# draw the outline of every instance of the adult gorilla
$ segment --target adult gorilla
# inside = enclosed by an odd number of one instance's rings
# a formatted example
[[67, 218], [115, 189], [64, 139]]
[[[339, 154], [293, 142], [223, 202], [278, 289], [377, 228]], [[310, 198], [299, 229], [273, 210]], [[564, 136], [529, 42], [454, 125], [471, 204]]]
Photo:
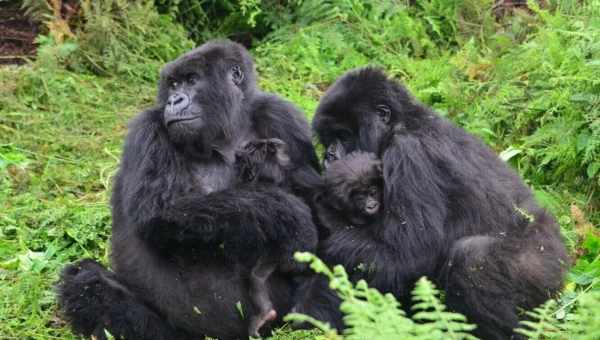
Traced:
[[[330, 88], [320, 102], [313, 123], [319, 139], [329, 151], [326, 158], [341, 145], [346, 153], [357, 149], [377, 154], [382, 159], [384, 180], [384, 222], [373, 229], [345, 228], [332, 233], [322, 244], [320, 255], [330, 264], [343, 264], [351, 273], [353, 279], [365, 278], [371, 285], [385, 292], [391, 292], [405, 303], [416, 280], [425, 275], [435, 280], [446, 291], [446, 302], [478, 325], [477, 334], [485, 339], [508, 339], [517, 325], [519, 308], [529, 309], [541, 303], [559, 291], [566, 267], [567, 257], [555, 219], [536, 204], [529, 189], [515, 173], [478, 139], [439, 116], [412, 98], [403, 86], [389, 79], [379, 69], [366, 68], [348, 72]], [[323, 281], [316, 281], [307, 298], [297, 309], [342, 327], [334, 295], [325, 288]]]
[[[235, 151], [250, 139], [277, 138], [287, 143], [292, 170], [293, 189], [302, 194], [305, 185], [318, 178], [316, 156], [312, 145], [309, 127], [299, 111], [289, 103], [275, 96], [261, 92], [256, 86], [253, 62], [244, 47], [229, 41], [211, 41], [169, 63], [162, 71], [156, 106], [142, 113], [131, 123], [112, 197], [113, 225], [111, 261], [114, 272], [109, 271], [90, 259], [65, 267], [59, 285], [59, 302], [63, 313], [76, 333], [103, 339], [105, 329], [117, 337], [128, 339], [196, 339], [205, 335], [225, 339], [247, 337], [247, 316], [257, 314], [249, 296], [249, 265], [263, 253], [272, 251], [287, 254], [278, 261], [288, 261], [290, 270], [295, 270], [291, 253], [298, 249], [311, 249], [316, 246], [317, 236], [308, 207], [297, 197], [273, 186], [250, 187], [236, 186]], [[268, 283], [269, 293], [280, 316], [289, 310], [293, 293], [293, 274], [274, 273]]]

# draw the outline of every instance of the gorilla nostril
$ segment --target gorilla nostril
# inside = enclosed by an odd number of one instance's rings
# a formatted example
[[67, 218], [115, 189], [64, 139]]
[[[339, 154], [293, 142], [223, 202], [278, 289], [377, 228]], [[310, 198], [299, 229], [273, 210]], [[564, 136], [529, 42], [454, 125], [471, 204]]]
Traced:
[[167, 99], [167, 109], [171, 114], [175, 114], [179, 113], [189, 105], [190, 101], [187, 95], [181, 93], [177, 93], [172, 95]]

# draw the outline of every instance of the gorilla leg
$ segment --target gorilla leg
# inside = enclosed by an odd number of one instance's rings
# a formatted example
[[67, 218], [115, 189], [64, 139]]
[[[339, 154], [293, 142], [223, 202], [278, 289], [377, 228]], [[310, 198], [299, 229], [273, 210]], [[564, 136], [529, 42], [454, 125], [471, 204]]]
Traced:
[[83, 260], [74, 264], [68, 265], [61, 274], [60, 280], [57, 286], [59, 306], [64, 316], [73, 328], [74, 332], [88, 337], [93, 336], [97, 339], [106, 339], [104, 331], [105, 329], [117, 338], [132, 339], [189, 339], [187, 335], [172, 328], [166, 321], [140, 301], [123, 285], [117, 281], [115, 274], [105, 269], [98, 263], [92, 260]]
[[269, 289], [267, 281], [277, 267], [277, 262], [267, 256], [264, 256], [259, 259], [257, 263], [252, 269], [250, 276], [250, 296], [253, 304], [258, 313], [251, 316], [249, 326], [249, 334], [253, 337], [260, 337], [259, 331], [266, 323], [275, 320], [277, 317], [277, 313], [273, 306], [273, 304], [269, 295]]
[[519, 324], [519, 309], [532, 309], [552, 297], [560, 290], [567, 262], [567, 257], [558, 232], [551, 217], [543, 213], [538, 216], [537, 220], [525, 226], [524, 231], [518, 235], [510, 236], [473, 236], [460, 239], [451, 248], [448, 260], [441, 272], [441, 285], [445, 288], [448, 306], [466, 315], [469, 320], [477, 324], [476, 334], [483, 339], [497, 339], [520, 338], [513, 331]]
[[[337, 295], [329, 286], [329, 280], [323, 275], [320, 274], [307, 277], [300, 283], [295, 299], [297, 302], [291, 311], [294, 313], [306, 314], [320, 321], [328, 323], [333, 327], [340, 331], [344, 328], [342, 313], [339, 308], [341, 303], [341, 299]], [[295, 324], [293, 328], [306, 329], [312, 328], [312, 326], [306, 323]]]
[[476, 334], [484, 339], [509, 339], [512, 333], [512, 329], [518, 325], [518, 317], [512, 289], [512, 279], [508, 276], [502, 262], [508, 259], [493, 258], [491, 251], [496, 242], [495, 238], [487, 236], [474, 236], [461, 239], [451, 249], [449, 259], [443, 269], [441, 284], [445, 287], [447, 303], [450, 308], [466, 315], [470, 321], [477, 324]]

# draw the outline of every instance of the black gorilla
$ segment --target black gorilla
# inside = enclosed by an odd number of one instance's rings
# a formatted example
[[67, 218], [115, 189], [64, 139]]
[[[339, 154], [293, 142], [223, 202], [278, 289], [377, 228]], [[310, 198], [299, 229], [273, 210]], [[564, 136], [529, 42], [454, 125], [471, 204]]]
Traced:
[[[403, 86], [389, 79], [382, 71], [370, 67], [352, 71], [341, 77], [327, 92], [319, 104], [313, 123], [314, 130], [326, 148], [339, 143], [347, 153], [357, 150], [375, 153], [382, 161], [385, 187], [383, 224], [373, 229], [352, 228], [332, 235], [320, 244], [320, 256], [330, 264], [344, 264], [354, 279], [364, 278], [372, 286], [384, 292], [391, 292], [405, 304], [415, 281], [424, 275], [433, 279], [445, 290], [447, 303], [455, 310], [463, 313], [478, 326], [476, 334], [486, 339], [506, 339], [513, 335], [513, 329], [518, 324], [518, 308], [529, 309], [541, 303], [559, 291], [567, 265], [567, 256], [555, 219], [535, 203], [530, 191], [517, 174], [480, 141], [416, 101]], [[316, 280], [303, 302], [297, 306], [297, 310], [331, 322], [338, 327], [342, 326], [335, 298], [324, 282]], [[366, 267], [367, 271], [354, 270]]]
[[[58, 287], [60, 308], [76, 333], [104, 339], [104, 328], [117, 337], [128, 339], [196, 339], [205, 335], [222, 339], [243, 338], [248, 336], [248, 315], [258, 314], [249, 295], [249, 269], [244, 263], [255, 262], [263, 254], [273, 251], [287, 254], [280, 261], [291, 260], [293, 250], [315, 248], [317, 236], [309, 208], [302, 200], [285, 190], [272, 186], [240, 186], [235, 175], [235, 151], [252, 139], [278, 138], [286, 143], [289, 156], [290, 187], [298, 193], [305, 193], [306, 185], [318, 180], [318, 162], [312, 145], [309, 127], [299, 111], [289, 103], [257, 89], [252, 59], [242, 46], [228, 41], [211, 41], [167, 64], [162, 71], [156, 106], [138, 115], [131, 124], [119, 170], [115, 179], [112, 200], [113, 224], [111, 261], [114, 272], [108, 271], [94, 261], [85, 260], [64, 268]], [[295, 284], [293, 275], [276, 271], [268, 280], [269, 296], [282, 316], [290, 309]]]
[[380, 224], [383, 208], [383, 178], [381, 161], [375, 158], [375, 154], [356, 151], [345, 156], [342, 149], [336, 147], [336, 153], [326, 155], [325, 160], [327, 164], [321, 189], [315, 192], [314, 199], [315, 215], [319, 222], [329, 233], [344, 232], [349, 228], [376, 228], [376, 224]]
[[287, 145], [279, 139], [275, 138], [254, 140], [244, 144], [241, 149], [236, 154], [236, 165], [238, 180], [243, 184], [247, 184], [262, 185], [269, 184], [281, 187], [289, 188], [290, 172], [290, 159], [288, 154]]
[[[260, 337], [260, 330], [267, 322], [272, 321], [277, 317], [277, 312], [269, 295], [269, 289], [268, 280], [276, 270], [292, 273], [302, 274], [304, 267], [291, 260], [291, 254], [297, 245], [297, 241], [293, 238], [288, 240], [283, 239], [278, 248], [262, 253], [256, 262], [248, 263], [245, 258], [238, 259], [252, 268], [249, 279], [250, 297], [257, 314], [249, 315], [249, 336]], [[241, 185], [289, 187], [290, 173], [290, 160], [285, 142], [276, 138], [252, 140], [246, 143], [236, 153], [236, 175]]]

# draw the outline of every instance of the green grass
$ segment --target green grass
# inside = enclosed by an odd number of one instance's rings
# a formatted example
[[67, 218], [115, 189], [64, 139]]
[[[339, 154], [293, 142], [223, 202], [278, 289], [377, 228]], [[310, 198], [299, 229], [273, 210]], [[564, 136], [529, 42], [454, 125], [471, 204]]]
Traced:
[[[0, 73], [0, 196], [0, 337], [19, 339], [61, 338], [69, 336], [55, 316], [54, 299], [51, 286], [56, 279], [58, 270], [67, 262], [83, 257], [106, 259], [107, 243], [110, 232], [110, 212], [107, 201], [111, 178], [117, 165], [127, 121], [140, 108], [149, 104], [155, 88], [147, 83], [137, 84], [120, 80], [55, 71], [44, 74], [44, 69], [18, 68], [3, 68]], [[31, 83], [30, 76], [43, 81]]]
[[[254, 51], [263, 89], [277, 93], [296, 103], [311, 118], [320, 96], [332, 81], [347, 69], [368, 64], [380, 65], [406, 84], [419, 99], [480, 137], [497, 151], [503, 152], [534, 189], [540, 201], [556, 215], [577, 264], [569, 275], [567, 287], [557, 306], [556, 318], [566, 320], [584, 291], [597, 290], [600, 279], [600, 240], [586, 229], [587, 224], [598, 233], [600, 184], [600, 99], [600, 6], [597, 1], [586, 6], [565, 7], [554, 13], [542, 11], [535, 16], [519, 14], [503, 25], [492, 23], [476, 9], [487, 8], [487, 1], [463, 2], [475, 6], [451, 7], [443, 2], [431, 1], [414, 13], [397, 6], [390, 10], [362, 6], [360, 1], [344, 0], [339, 7], [311, 8], [312, 0], [299, 10], [304, 19], [279, 28], [257, 44]], [[30, 66], [0, 68], [0, 339], [74, 339], [57, 315], [52, 285], [64, 263], [90, 256], [106, 263], [111, 222], [108, 201], [112, 176], [116, 170], [128, 119], [152, 103], [156, 90], [157, 64], [125, 65], [118, 75], [96, 76], [77, 66], [73, 72], [56, 65], [49, 53]], [[315, 332], [291, 332], [287, 328], [277, 331], [274, 338], [283, 340], [315, 338]], [[143, 59], [110, 61], [117, 63], [138, 63]], [[460, 14], [461, 24], [448, 18]], [[584, 215], [571, 212], [574, 204]], [[66, 44], [67, 51], [78, 47]]]

